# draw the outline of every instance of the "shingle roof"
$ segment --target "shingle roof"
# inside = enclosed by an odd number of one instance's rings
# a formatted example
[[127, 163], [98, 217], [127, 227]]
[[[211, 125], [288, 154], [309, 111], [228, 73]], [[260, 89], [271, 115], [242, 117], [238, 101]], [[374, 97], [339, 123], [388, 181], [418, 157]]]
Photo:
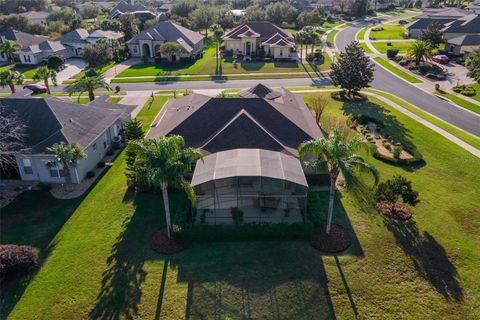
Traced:
[[480, 16], [473, 14], [472, 14], [462, 18], [455, 21], [454, 21], [445, 27], [444, 32], [445, 33], [476, 33], [480, 34]]
[[90, 34], [88, 30], [79, 28], [74, 30], [73, 30], [61, 36], [59, 40], [63, 43], [79, 43], [84, 42], [84, 41], [89, 35]]
[[476, 34], [478, 35], [464, 35], [457, 37], [454, 38], [447, 41], [448, 44], [451, 44], [463, 46], [463, 45], [468, 46], [476, 46], [476, 45], [480, 46], [480, 34]]
[[428, 26], [434, 23], [435, 23], [439, 24], [442, 28], [445, 24], [452, 22], [456, 19], [437, 19], [427, 18], [423, 18], [414, 21], [408, 25], [407, 24], [407, 29], [424, 29], [428, 28]]
[[260, 37], [263, 41], [270, 38], [278, 33], [287, 39], [293, 39], [293, 36], [288, 32], [269, 22], [248, 22], [243, 24], [242, 24], [224, 35], [223, 39], [240, 39], [240, 35], [250, 30], [260, 35]]
[[44, 11], [30, 11], [19, 14], [29, 19], [45, 19], [49, 16], [50, 12]]
[[415, 18], [460, 18], [468, 14], [469, 13], [464, 10], [459, 8], [449, 7], [451, 8], [427, 8], [423, 9], [423, 12], [419, 15], [415, 16]]
[[183, 46], [187, 52], [191, 52], [196, 44], [203, 40], [204, 36], [197, 32], [190, 30], [170, 21], [161, 21], [156, 25], [148, 29], [141, 32], [126, 43], [131, 44], [138, 44], [140, 40], [165, 41], [171, 42], [169, 41], [177, 42]]
[[122, 0], [116, 6], [111, 9], [109, 16], [109, 18], [112, 18], [119, 14], [136, 12], [141, 11], [149, 11], [147, 7], [142, 4], [138, 3], [131, 4], [127, 2]]
[[78, 144], [81, 148], [85, 148], [116, 120], [125, 115], [125, 110], [116, 110], [84, 105], [77, 105], [54, 97], [32, 98], [23, 98], [10, 97], [0, 99], [0, 104], [7, 107], [10, 112], [15, 112], [26, 127], [26, 150], [22, 150], [23, 152], [42, 153], [49, 147], [55, 143], [61, 142]]
[[23, 52], [29, 52], [36, 53], [44, 51], [53, 52], [58, 52], [66, 49], [61, 43], [60, 41], [52, 41], [48, 40], [22, 49]]
[[207, 152], [215, 152], [235, 148], [261, 148], [295, 154], [299, 144], [307, 140], [321, 137], [322, 135], [309, 110], [302, 99], [287, 90], [283, 89], [280, 96], [272, 100], [259, 98], [252, 94], [250, 98], [213, 98], [197, 94], [190, 95], [167, 103], [153, 125], [148, 135], [149, 139], [172, 134], [177, 134], [183, 136], [187, 145], [201, 148]]
[[245, 89], [239, 92], [239, 96], [245, 98], [265, 98], [271, 100], [277, 98], [281, 96], [281, 93], [273, 90], [270, 88], [264, 85], [259, 83], [253, 87]]
[[43, 36], [33, 35], [26, 33], [14, 30], [12, 28], [8, 28], [0, 33], [0, 44], [3, 43], [3, 39], [5, 39], [17, 42], [23, 49], [32, 45], [38, 44], [48, 39], [48, 38]]

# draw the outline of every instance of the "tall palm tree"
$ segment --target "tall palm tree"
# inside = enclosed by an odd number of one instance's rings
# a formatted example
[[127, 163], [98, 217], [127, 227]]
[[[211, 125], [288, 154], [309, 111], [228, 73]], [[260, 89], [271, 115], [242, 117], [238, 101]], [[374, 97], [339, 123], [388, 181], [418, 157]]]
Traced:
[[24, 78], [22, 74], [17, 71], [7, 70], [3, 70], [5, 71], [0, 72], [0, 86], [5, 87], [5, 86], [9, 86], [12, 93], [16, 93], [15, 86], [15, 85], [19, 85], [23, 84]]
[[0, 43], [0, 53], [5, 53], [9, 61], [9, 62], [13, 62], [13, 56], [12, 54], [20, 50], [21, 48], [21, 46], [17, 43], [13, 41], [6, 39], [6, 41], [5, 39], [1, 45]]
[[413, 57], [414, 57], [417, 66], [419, 65], [422, 60], [427, 59], [430, 57], [432, 50], [431, 46], [426, 42], [422, 41], [415, 41], [409, 48], [407, 53]]
[[375, 167], [365, 162], [360, 155], [354, 153], [367, 146], [367, 143], [357, 136], [349, 141], [344, 141], [340, 130], [334, 129], [326, 138], [304, 142], [299, 147], [300, 160], [304, 163], [305, 167], [318, 172], [328, 171], [330, 175], [330, 189], [329, 198], [328, 217], [326, 229], [326, 233], [329, 234], [331, 229], [336, 182], [340, 173], [342, 173], [348, 186], [353, 180], [356, 170], [367, 172], [373, 175], [377, 184], [378, 179], [378, 172]]
[[213, 32], [215, 40], [216, 40], [216, 55], [218, 61], [219, 50], [220, 48], [220, 43], [221, 43], [224, 32], [223, 28], [218, 24], [213, 24], [210, 28], [211, 31]]
[[315, 46], [317, 42], [320, 38], [318, 32], [317, 33], [316, 29], [312, 29], [309, 34], [309, 39], [310, 37], [312, 47], [312, 51], [310, 52], [314, 53], [315, 51]]
[[296, 41], [300, 43], [300, 57], [301, 63], [303, 60], [303, 44], [305, 40], [307, 35], [305, 31], [301, 30], [297, 32], [295, 36], [296, 37]]
[[67, 144], [62, 142], [54, 144], [52, 147], [46, 149], [50, 152], [55, 156], [56, 162], [62, 163], [63, 167], [63, 172], [65, 179], [66, 184], [65, 185], [66, 190], [68, 191], [69, 186], [72, 182], [70, 170], [71, 167], [77, 167], [78, 161], [86, 157], [86, 155], [82, 149], [78, 145], [73, 143]]
[[70, 92], [70, 96], [71, 95], [76, 92], [79, 92], [78, 100], [83, 92], [88, 92], [89, 100], [91, 101], [95, 100], [94, 90], [98, 88], [104, 88], [110, 91], [112, 90], [101, 74], [97, 76], [93, 76], [89, 77], [87, 76], [77, 80], [68, 87], [67, 87], [66, 91]]
[[184, 174], [191, 170], [191, 163], [199, 159], [204, 159], [199, 150], [194, 148], [184, 148], [185, 144], [183, 137], [176, 135], [159, 138], [161, 139], [139, 140], [131, 141], [129, 145], [136, 154], [137, 158], [136, 169], [137, 173], [142, 175], [142, 178], [147, 180], [149, 185], [155, 187], [159, 182], [163, 197], [168, 237], [171, 238], [171, 233], [172, 229], [168, 195], [168, 187], [170, 186], [184, 189], [190, 200], [195, 202], [195, 194], [193, 188], [184, 178]]
[[57, 74], [55, 70], [51, 69], [46, 66], [42, 66], [38, 68], [37, 69], [33, 75], [33, 79], [38, 81], [42, 80], [44, 82], [45, 86], [47, 89], [47, 93], [50, 94], [49, 80], [51, 80], [53, 85], [56, 86], [57, 84], [56, 78]]

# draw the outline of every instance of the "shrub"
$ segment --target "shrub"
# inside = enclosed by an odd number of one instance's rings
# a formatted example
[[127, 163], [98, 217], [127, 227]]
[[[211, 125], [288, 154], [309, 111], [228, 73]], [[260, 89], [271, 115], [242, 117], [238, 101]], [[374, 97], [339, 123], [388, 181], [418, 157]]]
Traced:
[[398, 203], [392, 203], [384, 201], [380, 202], [378, 202], [375, 207], [378, 212], [382, 214], [391, 218], [404, 221], [405, 220], [409, 220], [412, 216], [412, 212], [410, 208], [404, 204]]
[[106, 164], [105, 163], [104, 161], [100, 161], [97, 165], [98, 168], [104, 168]]
[[37, 268], [38, 264], [38, 256], [33, 247], [24, 245], [16, 245], [7, 244], [3, 245], [0, 245], [0, 280], [10, 276], [21, 276], [26, 274], [32, 271]]
[[394, 146], [392, 152], [393, 156], [395, 159], [399, 159], [400, 157], [400, 156], [402, 149], [400, 146]]
[[401, 198], [404, 203], [409, 205], [414, 206], [419, 202], [418, 197], [418, 192], [414, 191], [412, 185], [411, 181], [400, 175], [393, 176], [393, 178], [379, 184], [375, 195], [376, 201], [379, 202], [385, 201], [391, 203], [396, 203]]
[[96, 69], [90, 68], [86, 70], [85, 75], [88, 77], [93, 77], [98, 75], [96, 71], [94, 70]]
[[38, 186], [39, 190], [44, 191], [49, 191], [53, 188], [52, 187], [50, 184], [42, 182], [40, 182], [37, 184], [37, 188]]
[[53, 69], [57, 69], [64, 64], [64, 60], [62, 57], [54, 55], [52, 55], [48, 57], [47, 62], [48, 67]]
[[113, 151], [115, 150], [109, 149], [106, 154], [108, 156], [113, 156], [115, 152]]
[[457, 92], [455, 93], [459, 93], [463, 91], [464, 90], [464, 86], [461, 86], [460, 85], [452, 87], [452, 91]]
[[309, 62], [312, 62], [313, 61], [315, 57], [314, 53], [308, 53], [306, 56], [306, 60]]
[[474, 96], [476, 93], [475, 89], [471, 87], [466, 87], [465, 89], [461, 91], [461, 94], [467, 96]]
[[370, 30], [374, 32], [382, 31], [385, 29], [381, 26], [376, 26], [378, 27], [374, 27]]
[[95, 175], [95, 173], [92, 169], [90, 172], [89, 170], [86, 174], [86, 177], [89, 178], [93, 178]]
[[383, 139], [382, 144], [385, 148], [390, 149], [391, 147], [391, 145], [388, 141], [384, 140]]
[[397, 55], [399, 51], [399, 49], [395, 48], [389, 48], [386, 53], [388, 58], [390, 59], [394, 59]]
[[265, 223], [260, 224], [252, 223], [241, 225], [190, 225], [182, 229], [178, 228], [174, 228], [174, 236], [179, 239], [191, 239], [214, 240], [254, 240], [277, 239], [293, 239], [298, 238], [305, 239], [310, 236], [314, 229], [312, 222], [304, 222], [302, 223], [292, 223], [294, 224], [280, 223], [273, 224]]

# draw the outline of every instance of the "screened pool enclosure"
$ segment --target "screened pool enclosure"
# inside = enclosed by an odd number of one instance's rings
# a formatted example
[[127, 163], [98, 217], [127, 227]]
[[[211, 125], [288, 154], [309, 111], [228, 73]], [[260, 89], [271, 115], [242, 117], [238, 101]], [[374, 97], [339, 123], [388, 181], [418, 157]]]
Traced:
[[206, 156], [203, 162], [197, 162], [192, 180], [192, 185], [196, 191], [197, 199], [193, 213], [193, 223], [215, 225], [226, 224], [265, 223], [287, 223], [302, 222], [306, 211], [306, 207], [308, 186], [299, 160], [294, 157], [282, 153], [260, 149], [236, 149], [216, 153]]

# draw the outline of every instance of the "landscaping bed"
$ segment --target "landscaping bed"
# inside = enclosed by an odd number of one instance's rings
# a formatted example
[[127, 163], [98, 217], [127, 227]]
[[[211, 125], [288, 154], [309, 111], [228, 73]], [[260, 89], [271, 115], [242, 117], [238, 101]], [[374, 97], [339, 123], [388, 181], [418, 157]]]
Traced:
[[326, 234], [325, 230], [325, 226], [320, 224], [316, 226], [314, 232], [310, 238], [310, 244], [316, 249], [322, 252], [333, 253], [337, 253], [341, 252], [345, 250], [350, 246], [352, 242], [351, 238], [346, 229], [342, 226], [334, 223], [331, 227], [330, 233]]

